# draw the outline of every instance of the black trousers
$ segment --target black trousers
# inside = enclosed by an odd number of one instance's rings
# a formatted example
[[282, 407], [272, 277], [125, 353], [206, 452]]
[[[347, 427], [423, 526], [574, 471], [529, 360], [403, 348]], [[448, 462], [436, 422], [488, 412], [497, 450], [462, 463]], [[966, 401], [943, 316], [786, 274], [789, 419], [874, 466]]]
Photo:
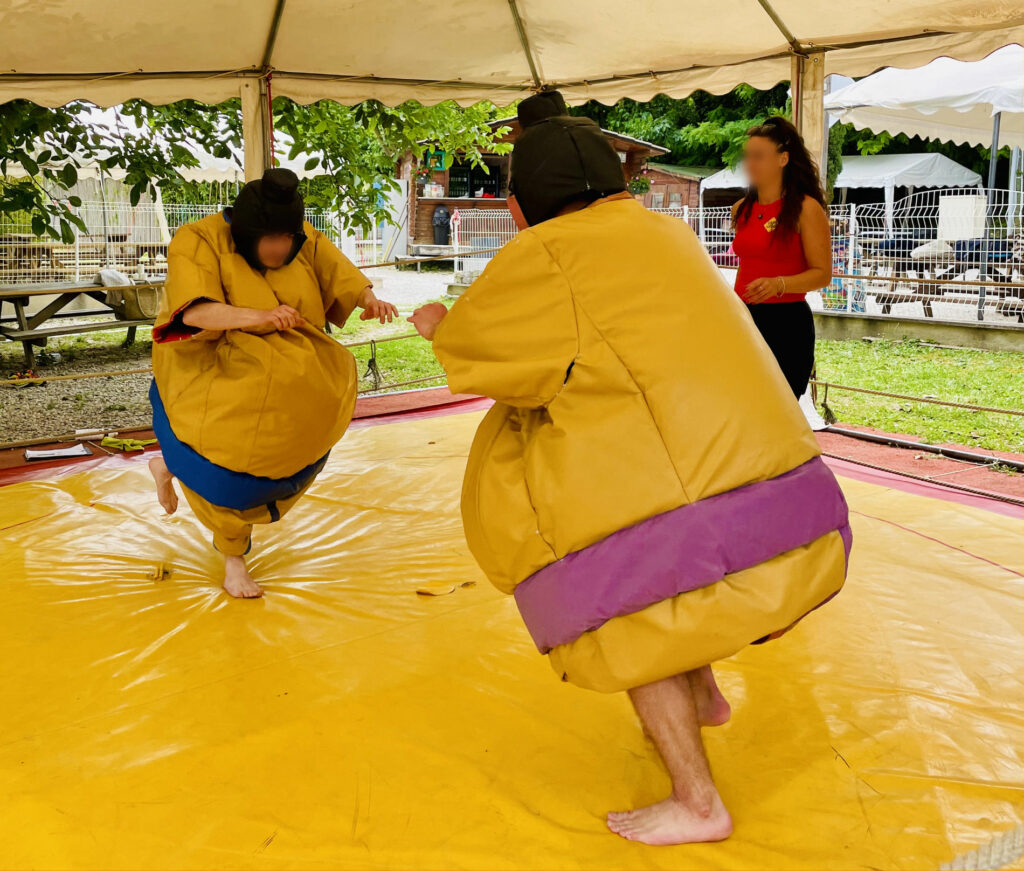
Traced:
[[756, 326], [774, 355], [786, 379], [797, 398], [806, 391], [814, 363], [815, 331], [812, 312], [806, 301], [766, 303], [747, 306]]

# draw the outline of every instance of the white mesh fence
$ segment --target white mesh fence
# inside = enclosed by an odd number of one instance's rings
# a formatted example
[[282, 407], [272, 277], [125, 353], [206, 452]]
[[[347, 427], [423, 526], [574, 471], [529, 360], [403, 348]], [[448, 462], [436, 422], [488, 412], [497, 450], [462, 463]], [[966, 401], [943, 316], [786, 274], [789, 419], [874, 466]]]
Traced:
[[[1018, 191], [970, 189], [926, 190], [889, 204], [835, 205], [830, 208], [835, 279], [826, 288], [807, 297], [815, 309], [914, 319], [927, 318], [1007, 324], [1024, 323], [1024, 198]], [[30, 224], [0, 220], [0, 287], [30, 283], [89, 281], [101, 267], [112, 266], [127, 274], [159, 278], [166, 274], [166, 246], [177, 227], [221, 210], [219, 205], [180, 205], [89, 201], [78, 211], [89, 229], [69, 245], [34, 236]], [[511, 214], [505, 209], [460, 209], [453, 215], [452, 232], [456, 271], [472, 279], [494, 255], [479, 252], [502, 247], [517, 232]], [[737, 266], [729, 207], [694, 209], [685, 207], [654, 210], [689, 223], [729, 282]], [[309, 210], [306, 217], [341, 247], [358, 266], [381, 261], [383, 254], [379, 227], [368, 233], [343, 230], [342, 216]]]
[[[133, 207], [127, 202], [85, 201], [76, 211], [87, 226], [86, 232], [76, 232], [74, 242], [69, 244], [33, 235], [30, 221], [0, 220], [0, 286], [49, 283], [89, 282], [101, 268], [112, 267], [129, 275], [159, 279], [165, 277], [167, 248], [173, 234], [180, 226], [222, 211], [222, 205], [193, 205], [142, 203]], [[307, 209], [306, 219], [338, 244], [355, 263], [364, 266], [378, 261], [381, 252], [380, 232], [377, 227], [365, 234], [358, 230], [344, 230], [341, 215]]]
[[863, 279], [843, 279], [836, 301], [842, 310], [903, 318], [1020, 323], [1024, 293], [1024, 227], [1021, 198], [1014, 191], [963, 188], [917, 192], [890, 205], [880, 204], [849, 206], [845, 231], [848, 245], [845, 270], [836, 262], [836, 269]]
[[464, 274], [469, 278], [481, 272], [493, 257], [494, 253], [473, 253], [501, 247], [513, 238], [517, 231], [511, 212], [505, 209], [456, 209], [452, 215], [451, 234], [451, 243], [456, 254], [455, 263], [455, 272]]

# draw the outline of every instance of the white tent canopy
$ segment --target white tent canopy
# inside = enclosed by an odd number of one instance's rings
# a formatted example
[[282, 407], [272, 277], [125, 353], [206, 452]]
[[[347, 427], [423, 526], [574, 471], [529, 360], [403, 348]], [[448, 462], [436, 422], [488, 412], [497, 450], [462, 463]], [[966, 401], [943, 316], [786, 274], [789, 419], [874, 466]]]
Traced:
[[[981, 185], [981, 175], [938, 153], [918, 153], [913, 154], [852, 155], [843, 157], [843, 167], [835, 182], [835, 188], [871, 188], [892, 189], [898, 186], [943, 188]], [[745, 189], [748, 185], [741, 166], [734, 169], [726, 168], [702, 180], [700, 184], [700, 192], [710, 189]]]
[[963, 62], [944, 57], [916, 69], [887, 68], [829, 94], [824, 99], [825, 110], [839, 120], [861, 129], [976, 145], [989, 146], [993, 143], [993, 115], [1001, 112], [1000, 145], [1019, 146], [1024, 144], [1024, 49], [1019, 45], [1009, 45], [976, 62]]
[[545, 86], [559, 87], [570, 102], [687, 95], [698, 89], [723, 94], [742, 82], [764, 89], [786, 79], [793, 83], [795, 120], [813, 154], [820, 153], [824, 72], [861, 76], [881, 68], [897, 54], [903, 66], [917, 67], [943, 55], [974, 61], [1009, 43], [1024, 43], [1024, 8], [1004, 0], [852, 0], [829, 6], [825, 15], [819, 0], [648, 0], [628, 10], [617, 0], [361, 0], [260, 0], [240, 6], [235, 0], [198, 0], [137, 4], [126, 14], [123, 0], [49, 0], [44, 4], [23, 1], [3, 5], [0, 27], [5, 39], [0, 101], [23, 98], [54, 107], [79, 98], [107, 107], [138, 97], [160, 104], [186, 98], [212, 103], [241, 98], [248, 176], [258, 175], [268, 162], [267, 92], [307, 103], [325, 98], [350, 103], [372, 98], [393, 105], [412, 98], [427, 104], [452, 98], [465, 105], [484, 99], [503, 105]]
[[140, 95], [157, 102], [189, 97], [216, 102], [239, 94], [239, 79], [273, 68], [273, 92], [303, 102], [327, 98], [349, 103], [375, 97], [391, 105], [411, 98], [426, 102], [455, 98], [465, 103], [488, 99], [503, 105], [541, 85], [561, 86], [568, 99], [614, 101], [624, 96], [645, 99], [659, 93], [686, 95], [699, 87], [720, 94], [743, 82], [766, 88], [790, 77], [790, 51], [828, 50], [829, 71], [863, 76], [892, 61], [894, 39], [902, 63], [915, 67], [943, 54], [976, 59], [1005, 44], [1021, 41], [1024, 10], [1004, 0], [852, 0], [827, 7], [811, 0], [721, 0], [711, 4], [694, 0], [648, 0], [627, 11], [618, 0], [385, 0], [260, 0], [240, 6], [235, 0], [182, 0], [138, 5], [127, 15], [122, 0], [52, 0], [4, 4], [0, 29], [6, 35], [0, 101], [26, 96], [54, 106], [79, 97], [107, 106]]

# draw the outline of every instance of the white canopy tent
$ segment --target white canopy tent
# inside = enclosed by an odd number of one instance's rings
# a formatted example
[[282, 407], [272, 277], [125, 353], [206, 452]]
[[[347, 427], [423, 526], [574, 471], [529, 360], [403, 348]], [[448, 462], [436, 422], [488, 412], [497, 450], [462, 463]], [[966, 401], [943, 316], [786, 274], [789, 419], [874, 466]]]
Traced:
[[107, 107], [135, 97], [159, 103], [189, 98], [214, 103], [240, 96], [245, 130], [247, 176], [257, 176], [269, 160], [267, 108], [271, 93], [307, 103], [326, 98], [348, 103], [374, 98], [392, 105], [412, 98], [427, 103], [453, 99], [466, 105], [486, 98], [502, 105], [544, 87], [559, 87], [570, 102], [645, 99], [659, 93], [684, 97], [698, 88], [721, 94], [744, 82], [763, 89], [788, 78], [793, 84], [795, 118], [814, 154], [820, 153], [824, 70], [860, 77], [883, 67], [897, 52], [902, 65], [914, 68], [944, 54], [973, 61], [1006, 44], [1024, 42], [1024, 8], [998, 0], [847, 0], [822, 14], [821, 3], [806, 0], [726, 0], [713, 4], [688, 0], [649, 0], [628, 12], [614, 0], [419, 0], [415, 3], [398, 0], [257, 0], [240, 8], [233, 0], [181, 0], [172, 4], [146, 4], [126, 15], [121, 0], [50, 0], [45, 4], [17, 2], [0, 11], [0, 31], [6, 36], [0, 101], [23, 98], [54, 107], [79, 98]]
[[825, 111], [839, 120], [862, 129], [983, 146], [993, 144], [993, 115], [1001, 114], [998, 145], [1010, 147], [1024, 145], [1024, 46], [1009, 45], [976, 62], [961, 62], [944, 56], [918, 69], [887, 68], [831, 93], [824, 100]]
[[918, 69], [886, 69], [826, 95], [824, 105], [828, 116], [877, 133], [882, 131], [975, 145], [989, 145], [992, 149], [988, 185], [990, 189], [995, 187], [996, 152], [999, 147], [1011, 146], [1009, 222], [1015, 222], [1024, 135], [1024, 46], [1009, 45], [978, 61], [968, 63], [942, 57]]

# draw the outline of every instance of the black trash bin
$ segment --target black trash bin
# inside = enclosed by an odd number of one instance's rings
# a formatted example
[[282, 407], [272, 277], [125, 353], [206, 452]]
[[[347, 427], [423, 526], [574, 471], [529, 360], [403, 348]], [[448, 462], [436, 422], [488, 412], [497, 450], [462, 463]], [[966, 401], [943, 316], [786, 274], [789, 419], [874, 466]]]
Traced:
[[438, 205], [433, 212], [432, 220], [434, 243], [436, 245], [445, 245], [449, 244], [451, 216], [448, 208], [443, 205]]

